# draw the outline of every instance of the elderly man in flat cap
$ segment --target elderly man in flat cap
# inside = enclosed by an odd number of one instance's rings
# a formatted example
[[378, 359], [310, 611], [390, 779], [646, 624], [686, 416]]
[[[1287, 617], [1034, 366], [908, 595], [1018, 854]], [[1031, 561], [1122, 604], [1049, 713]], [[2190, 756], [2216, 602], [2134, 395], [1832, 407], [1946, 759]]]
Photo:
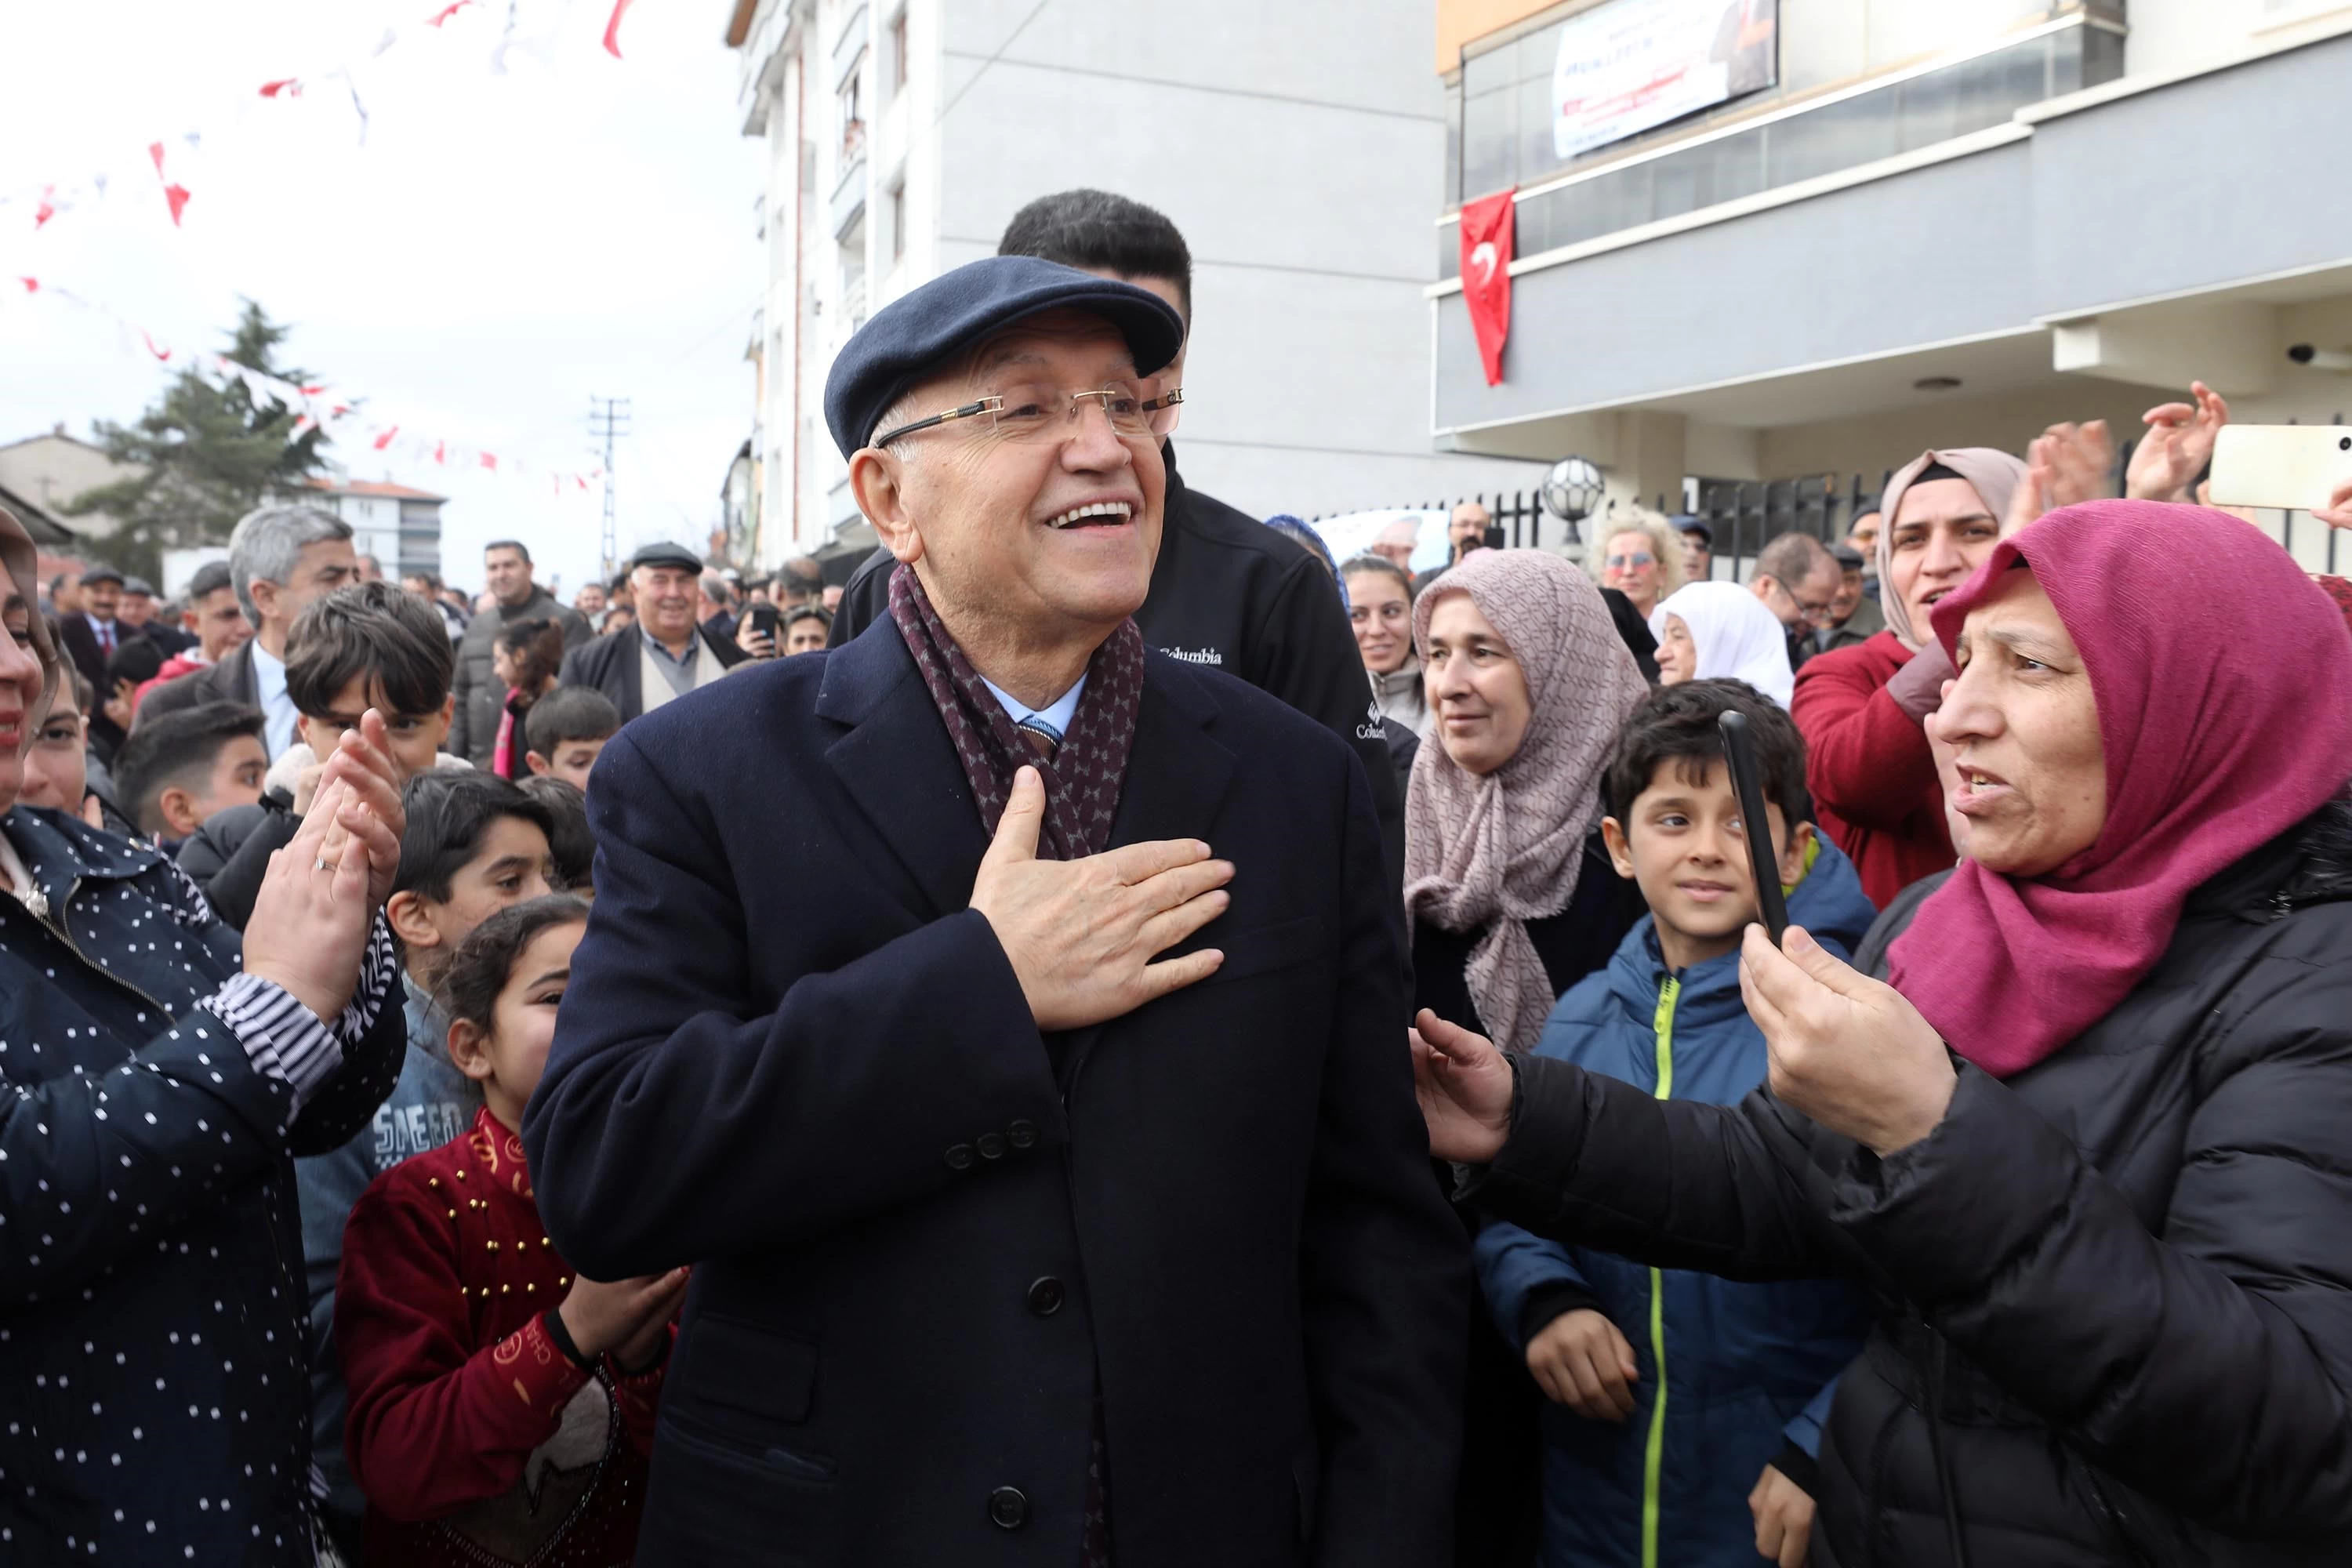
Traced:
[[990, 258], [945, 275], [881, 310], [843, 349], [825, 401], [861, 509], [898, 560], [887, 616], [839, 650], [753, 667], [644, 717], [606, 748], [592, 798], [599, 895], [524, 1134], [538, 1203], [557, 1248], [592, 1279], [697, 1266], [664, 1394], [640, 1560], [658, 1563], [1181, 1568], [1299, 1563], [1424, 1568], [1447, 1557], [1467, 1285], [1460, 1231], [1437, 1197], [1411, 1090], [1399, 928], [1365, 772], [1339, 736], [1234, 679], [1147, 651], [1129, 616], [1147, 592], [1164, 502], [1150, 379], [1181, 342], [1176, 313], [1149, 291], [1028, 258]]
[[704, 563], [689, 549], [673, 542], [655, 542], [639, 547], [630, 558], [628, 579], [637, 614], [634, 624], [574, 646], [565, 654], [561, 671], [562, 685], [594, 688], [611, 700], [625, 723], [720, 678], [752, 657], [747, 649], [698, 624], [696, 614]]

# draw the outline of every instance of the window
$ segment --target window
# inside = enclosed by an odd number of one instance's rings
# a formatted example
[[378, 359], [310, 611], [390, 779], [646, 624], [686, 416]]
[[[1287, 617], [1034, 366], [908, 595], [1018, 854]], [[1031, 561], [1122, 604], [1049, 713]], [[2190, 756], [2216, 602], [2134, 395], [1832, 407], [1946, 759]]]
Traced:
[[861, 67], [854, 67], [843, 80], [837, 91], [841, 129], [841, 158], [845, 166], [856, 162], [864, 153], [865, 125], [862, 116], [861, 85], [863, 71]]
[[887, 62], [888, 68], [887, 92], [893, 102], [906, 88], [908, 69], [908, 16], [904, 8], [888, 23]]
[[888, 216], [892, 264], [896, 264], [904, 257], [906, 247], [907, 206], [904, 177], [889, 191]]

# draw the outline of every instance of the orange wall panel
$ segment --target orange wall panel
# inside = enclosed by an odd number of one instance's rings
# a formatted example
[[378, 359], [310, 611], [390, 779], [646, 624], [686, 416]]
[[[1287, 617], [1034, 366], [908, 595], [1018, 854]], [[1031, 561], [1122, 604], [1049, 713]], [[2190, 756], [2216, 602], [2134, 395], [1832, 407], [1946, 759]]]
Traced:
[[1435, 0], [1435, 68], [1441, 76], [1456, 68], [1462, 46], [1554, 6], [1559, 0]]

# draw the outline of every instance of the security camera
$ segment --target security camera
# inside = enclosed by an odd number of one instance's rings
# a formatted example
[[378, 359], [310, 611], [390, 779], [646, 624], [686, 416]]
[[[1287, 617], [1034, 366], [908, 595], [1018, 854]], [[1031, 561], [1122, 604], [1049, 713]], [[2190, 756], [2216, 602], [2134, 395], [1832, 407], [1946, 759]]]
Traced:
[[2336, 350], [2322, 350], [2309, 343], [2297, 343], [2285, 350], [2287, 356], [2294, 363], [2339, 374], [2352, 374], [2352, 353]]

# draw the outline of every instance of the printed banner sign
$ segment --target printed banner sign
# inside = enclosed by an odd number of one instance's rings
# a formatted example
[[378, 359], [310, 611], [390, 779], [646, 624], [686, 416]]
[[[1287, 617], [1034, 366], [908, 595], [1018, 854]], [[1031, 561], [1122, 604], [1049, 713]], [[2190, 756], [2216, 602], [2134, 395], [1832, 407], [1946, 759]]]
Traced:
[[1614, 0], [1571, 17], [1562, 26], [1553, 79], [1555, 155], [1565, 160], [1777, 82], [1777, 0]]

